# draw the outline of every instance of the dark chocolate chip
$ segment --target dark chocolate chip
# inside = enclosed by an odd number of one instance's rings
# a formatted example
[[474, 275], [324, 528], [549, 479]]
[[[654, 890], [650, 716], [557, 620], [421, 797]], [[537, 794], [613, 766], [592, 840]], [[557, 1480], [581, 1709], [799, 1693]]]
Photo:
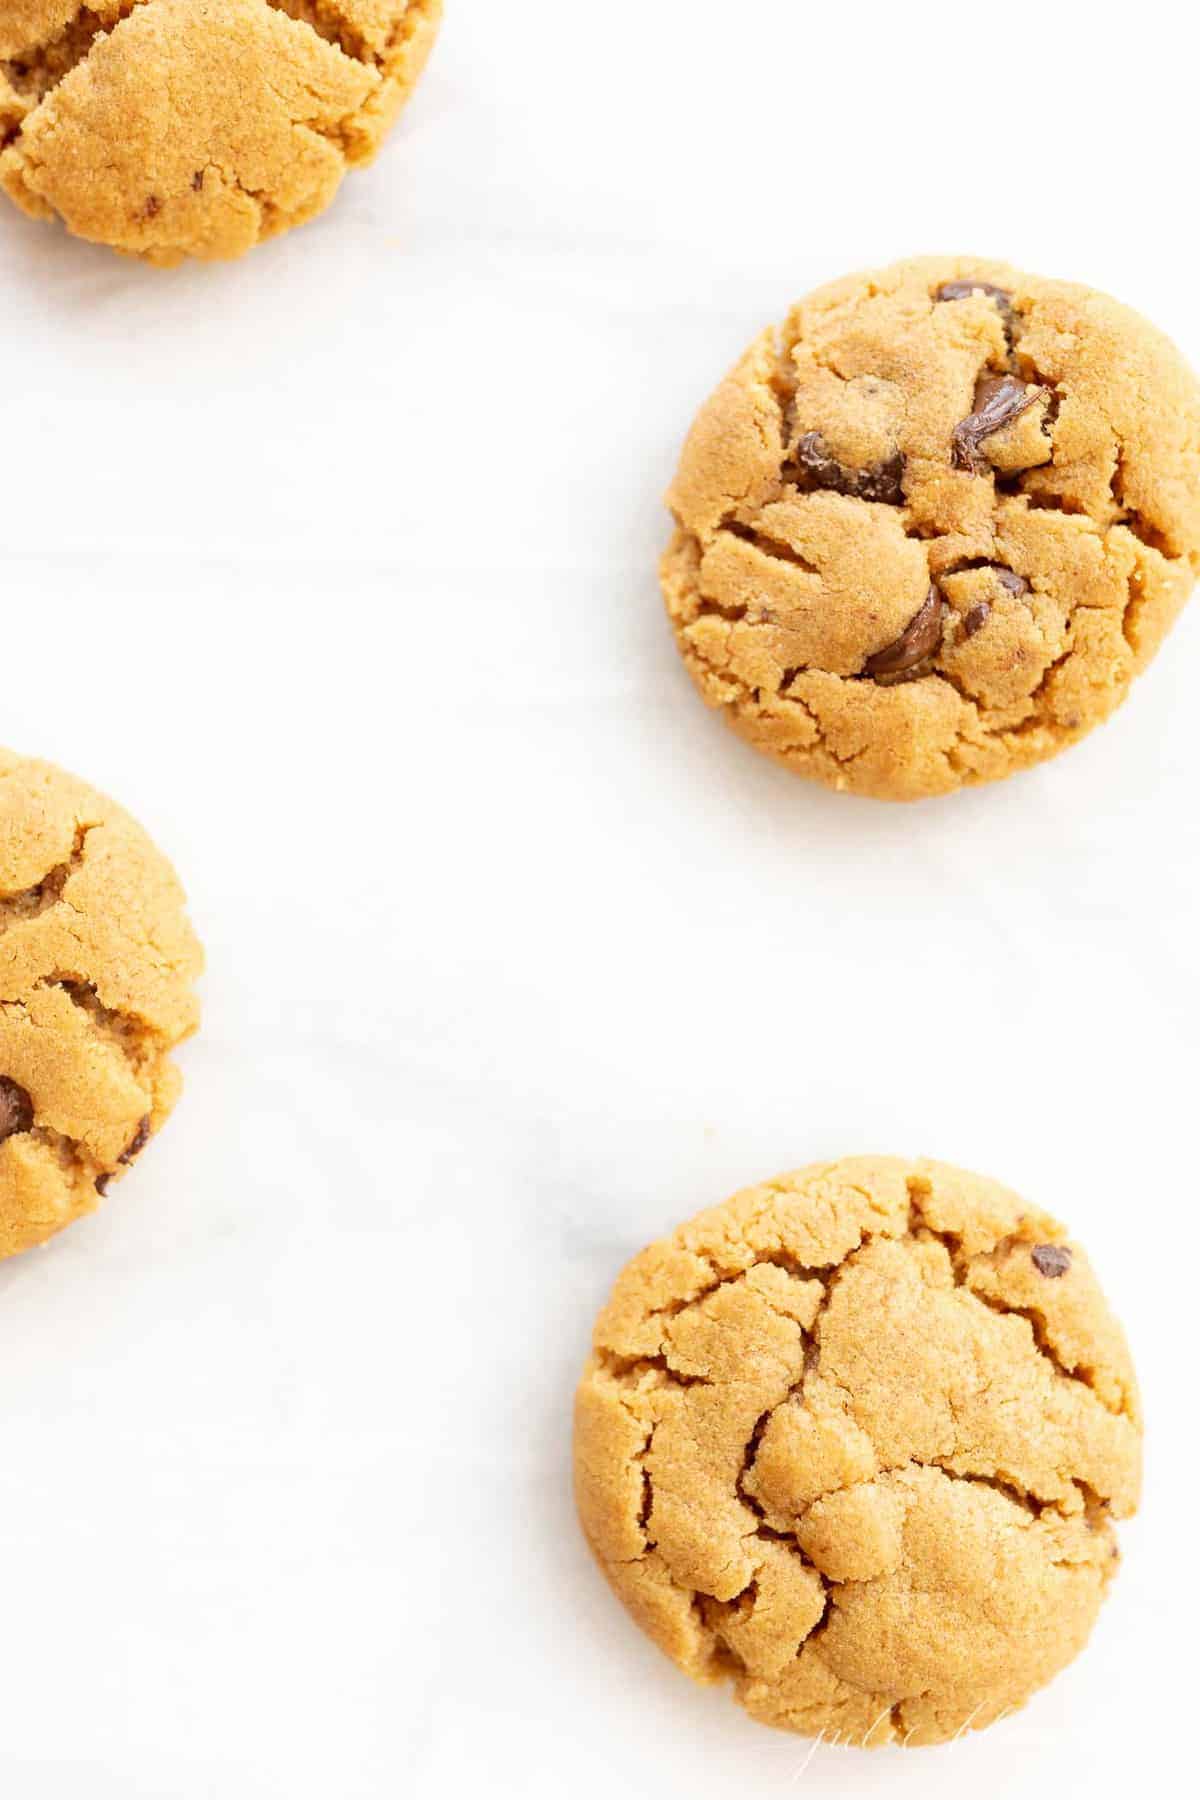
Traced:
[[[978, 566], [989, 568], [1002, 588], [1015, 597], [1023, 597], [1032, 590], [1028, 580], [1013, 570], [1005, 566], [984, 563]], [[988, 620], [992, 609], [991, 602], [983, 601], [970, 608], [963, 620], [963, 636], [969, 638], [976, 634]]]
[[199, 170], [194, 173], [191, 184], [194, 192], [202, 192], [204, 183], [204, 170]]
[[162, 212], [163, 202], [159, 196], [152, 194], [147, 197], [142, 210], [143, 219], [152, 220]]
[[1048, 1244], [1035, 1246], [1031, 1252], [1032, 1260], [1039, 1273], [1050, 1280], [1060, 1278], [1068, 1272], [1072, 1264], [1072, 1255], [1070, 1249], [1064, 1246]]
[[937, 302], [948, 302], [968, 298], [975, 293], [981, 293], [994, 301], [1001, 315], [1007, 333], [1011, 326], [1013, 318], [1012, 298], [1011, 293], [993, 284], [979, 280], [966, 279], [944, 283], [936, 292], [934, 297]]
[[8, 1076], [0, 1076], [0, 1142], [30, 1130], [34, 1121], [34, 1110], [31, 1098], [26, 1090]]
[[904, 499], [902, 480], [904, 460], [900, 453], [872, 468], [862, 469], [847, 467], [828, 454], [820, 432], [805, 433], [800, 439], [793, 456], [785, 466], [784, 475], [804, 490], [823, 488], [867, 501], [899, 505]]
[[128, 1164], [134, 1161], [148, 1141], [151, 1134], [151, 1118], [147, 1114], [141, 1121], [133, 1138], [118, 1160], [123, 1164]]
[[974, 411], [955, 426], [952, 435], [952, 466], [977, 475], [988, 466], [979, 453], [983, 441], [1015, 420], [1049, 392], [1045, 387], [1038, 387], [1028, 390], [1023, 382], [1011, 376], [984, 377], [977, 385]]
[[868, 659], [864, 665], [864, 673], [873, 678], [901, 673], [917, 665], [936, 652], [942, 640], [944, 603], [936, 586], [931, 586], [925, 601], [898, 638]]
[[1017, 597], [1022, 597], [1031, 591], [1031, 585], [1027, 579], [1011, 569], [1004, 567], [995, 567], [995, 573], [998, 581], [1007, 591]]
[[108, 1188], [112, 1177], [109, 1173], [103, 1173], [95, 1179], [94, 1185], [96, 1193], [102, 1196], [106, 1194]]

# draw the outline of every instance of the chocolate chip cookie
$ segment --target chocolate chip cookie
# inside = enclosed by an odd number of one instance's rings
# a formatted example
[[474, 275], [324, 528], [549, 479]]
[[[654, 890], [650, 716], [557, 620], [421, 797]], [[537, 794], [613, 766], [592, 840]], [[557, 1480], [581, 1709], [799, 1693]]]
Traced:
[[730, 1678], [744, 1707], [761, 1722], [858, 1745], [936, 1743], [993, 1722], [1021, 1705], [1084, 1647], [1118, 1560], [1112, 1520], [1133, 1513], [1139, 1496], [1142, 1427], [1131, 1357], [1083, 1254], [1056, 1222], [996, 1183], [935, 1162], [863, 1157], [804, 1169], [738, 1194], [640, 1253], [623, 1272], [599, 1320], [576, 1402], [575, 1469], [580, 1520], [602, 1570], [636, 1621], [681, 1668], [701, 1682]]
[[15, 0], [0, 11], [0, 185], [31, 216], [61, 218], [72, 233], [160, 264], [231, 257], [314, 216], [330, 203], [348, 167], [370, 161], [418, 78], [439, 28], [443, 0], [90, 0]]
[[1108, 717], [1158, 648], [1200, 571], [1200, 385], [1170, 342], [1136, 314], [1088, 288], [1023, 275], [1001, 264], [960, 258], [917, 260], [821, 288], [755, 342], [698, 415], [668, 497], [678, 527], [661, 567], [664, 592], [679, 648], [702, 695], [753, 746], [833, 788], [889, 799], [914, 799], [1001, 777], [1050, 757]]
[[127, 1171], [165, 1120], [177, 1097], [180, 1080], [169, 1053], [198, 1023], [194, 987], [203, 957], [184, 912], [184, 897], [172, 869], [138, 825], [115, 804], [60, 769], [0, 751], [0, 1257], [43, 1241], [95, 1206], [110, 1184]]

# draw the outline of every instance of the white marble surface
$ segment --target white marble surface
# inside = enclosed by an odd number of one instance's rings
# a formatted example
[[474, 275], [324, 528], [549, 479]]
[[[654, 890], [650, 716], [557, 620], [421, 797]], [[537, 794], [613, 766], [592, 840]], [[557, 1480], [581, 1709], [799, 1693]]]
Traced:
[[[1138, 34], [1086, 36], [1076, 8], [996, 15], [936, 2], [869, 16], [772, 0], [569, 6], [558, 0], [452, 0], [445, 42], [394, 144], [323, 222], [229, 269], [156, 274], [0, 216], [0, 307], [6, 416], [2, 739], [84, 771], [138, 811], [179, 863], [210, 953], [204, 1033], [184, 1054], [188, 1090], [173, 1125], [95, 1219], [0, 1271], [0, 1483], [7, 1548], [0, 1629], [0, 1789], [18, 1800], [627, 1795], [1123, 1793], [1168, 1782], [1192, 1699], [1195, 1177], [1200, 609], [1186, 618], [1120, 718], [1056, 765], [998, 788], [906, 811], [837, 799], [798, 783], [728, 739], [694, 699], [661, 621], [652, 566], [665, 529], [658, 502], [691, 409], [748, 337], [804, 288], [845, 268], [937, 246], [975, 248], [1106, 285], [1155, 315], [1200, 359], [1192, 239], [1179, 226], [1197, 28], [1162, 4], [1140, 7]], [[568, 1500], [568, 1403], [593, 1313], [623, 1258], [664, 1226], [755, 1176], [861, 1148], [924, 1150], [999, 1174], [1073, 1221], [1129, 1323], [1150, 1401], [1149, 1494], [1114, 1595], [1086, 1657], [1018, 1719], [948, 1751], [867, 1757], [769, 1734], [676, 1674], [624, 1621], [581, 1549]]]

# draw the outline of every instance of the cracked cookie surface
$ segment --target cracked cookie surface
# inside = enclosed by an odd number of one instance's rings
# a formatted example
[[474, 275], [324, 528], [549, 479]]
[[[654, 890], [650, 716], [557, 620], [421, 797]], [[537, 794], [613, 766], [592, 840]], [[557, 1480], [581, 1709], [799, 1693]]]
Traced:
[[181, 1084], [169, 1052], [197, 1027], [198, 1009], [193, 984], [201, 969], [202, 953], [184, 912], [184, 895], [169, 864], [133, 819], [107, 798], [52, 765], [0, 751], [0, 1257], [17, 1253], [49, 1237], [94, 1207], [111, 1182], [126, 1171], [170, 1113]]
[[809, 1167], [737, 1194], [643, 1251], [625, 1268], [596, 1326], [593, 1353], [575, 1398], [575, 1473], [580, 1522], [603, 1572], [636, 1621], [683, 1670], [702, 1682], [729, 1677], [750, 1714], [773, 1725], [860, 1745], [936, 1743], [991, 1723], [1022, 1704], [1083, 1648], [1118, 1560], [1112, 1520], [1133, 1513], [1139, 1496], [1142, 1427], [1136, 1384], [1126, 1344], [1083, 1255], [1055, 1221], [998, 1184], [937, 1162], [865, 1157]]
[[960, 258], [915, 260], [822, 287], [754, 343], [697, 416], [668, 497], [678, 527], [661, 566], [663, 588], [679, 651], [703, 696], [750, 744], [827, 786], [887, 799], [914, 799], [1005, 776], [1053, 755], [1108, 717], [1156, 651], [1200, 573], [1200, 385], [1170, 342], [1136, 314], [1088, 288], [1024, 275], [999, 263]]
[[315, 216], [330, 203], [347, 169], [371, 160], [420, 75], [441, 22], [442, 0], [91, 0], [15, 0], [0, 12], [0, 185], [32, 217], [60, 217], [72, 233], [167, 267], [187, 258], [228, 259]]

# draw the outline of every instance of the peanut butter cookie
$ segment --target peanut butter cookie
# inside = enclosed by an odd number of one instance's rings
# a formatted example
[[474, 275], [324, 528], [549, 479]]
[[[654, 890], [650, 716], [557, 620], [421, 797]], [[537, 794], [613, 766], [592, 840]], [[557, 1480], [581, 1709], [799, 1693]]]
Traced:
[[828, 786], [882, 798], [908, 800], [1002, 777], [1053, 755], [1107, 717], [1157, 650], [1200, 571], [1200, 386], [1171, 343], [1136, 314], [1088, 288], [1023, 275], [998, 263], [959, 258], [916, 260], [825, 286], [793, 309], [780, 331], [763, 333], [699, 413], [668, 498], [678, 526], [661, 568], [666, 602], [681, 653], [703, 696], [755, 747]]
[[625, 1268], [601, 1317], [576, 1401], [575, 1481], [582, 1527], [606, 1577], [640, 1626], [688, 1673], [702, 1682], [729, 1677], [748, 1712], [770, 1724], [862, 1746], [935, 1743], [992, 1722], [1021, 1705], [1084, 1647], [1118, 1559], [1111, 1520], [1133, 1513], [1140, 1493], [1141, 1419], [1130, 1354], [1083, 1255], [1056, 1222], [999, 1185], [943, 1164], [864, 1157], [805, 1169], [735, 1195], [641, 1253]]
[[91, 0], [12, 0], [0, 10], [0, 173], [0, 185], [31, 216], [61, 218], [71, 232], [166, 267], [191, 257], [230, 258], [315, 216], [330, 203], [348, 167], [372, 159], [422, 71], [440, 23], [442, 0]]
[[185, 915], [183, 894], [169, 864], [128, 814], [81, 782], [50, 765], [0, 751], [0, 1257], [40, 1243], [95, 1206], [111, 1181], [121, 1176], [165, 1120], [179, 1094], [179, 1075], [168, 1053], [197, 1026], [197, 1005], [193, 985], [203, 958]]

